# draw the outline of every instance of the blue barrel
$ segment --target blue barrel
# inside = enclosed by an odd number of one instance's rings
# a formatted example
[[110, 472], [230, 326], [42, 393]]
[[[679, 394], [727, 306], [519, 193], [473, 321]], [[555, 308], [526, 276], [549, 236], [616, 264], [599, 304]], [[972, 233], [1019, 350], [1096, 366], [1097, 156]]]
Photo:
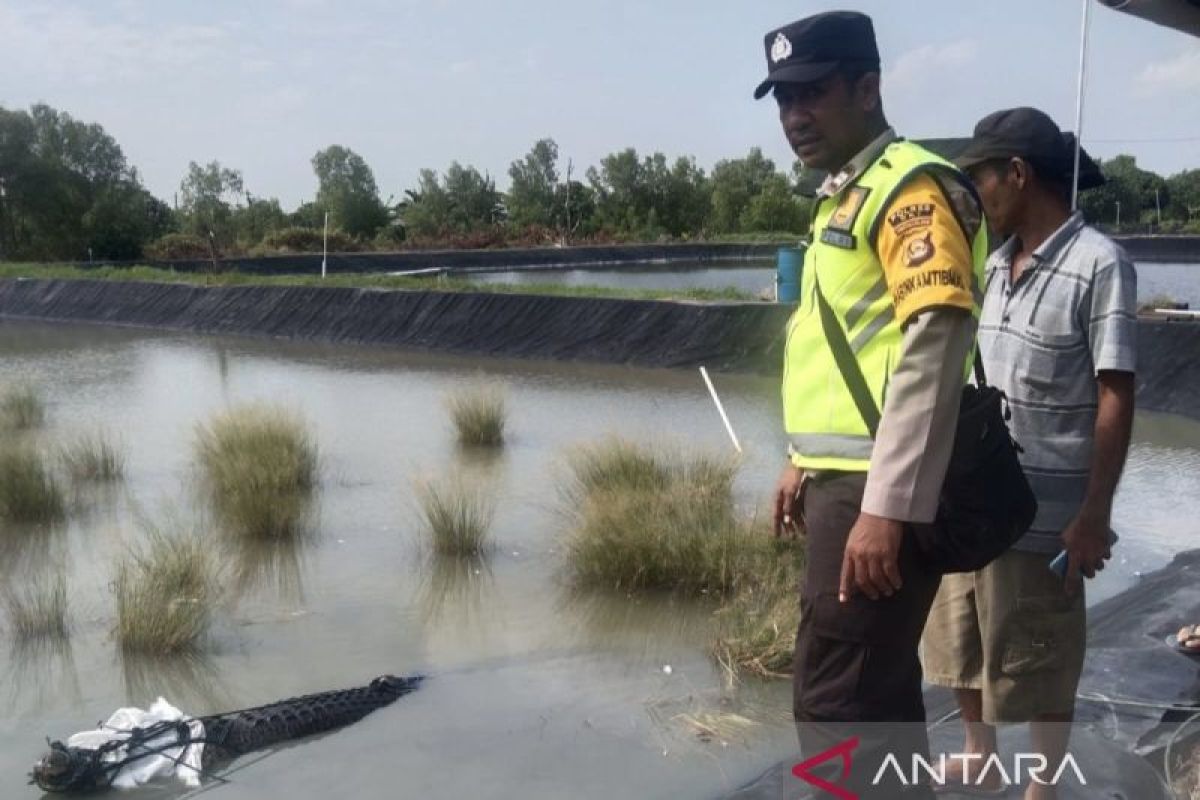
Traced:
[[800, 286], [804, 257], [806, 248], [801, 246], [780, 248], [777, 254], [777, 276], [776, 280], [777, 294], [777, 302], [784, 303], [797, 303], [801, 297]]

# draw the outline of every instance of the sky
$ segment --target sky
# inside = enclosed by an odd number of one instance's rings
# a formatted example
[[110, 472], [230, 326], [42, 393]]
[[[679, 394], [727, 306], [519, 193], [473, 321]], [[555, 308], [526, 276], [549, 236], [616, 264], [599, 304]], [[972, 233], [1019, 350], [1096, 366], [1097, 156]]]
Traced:
[[[772, 0], [513, 0], [12, 0], [0, 0], [0, 106], [19, 109], [40, 101], [102, 126], [114, 136], [150, 190], [170, 203], [189, 162], [218, 161], [243, 172], [246, 189], [256, 197], [277, 197], [288, 210], [316, 194], [311, 155], [331, 143], [349, 146], [372, 166], [383, 197], [402, 197], [424, 167], [442, 171], [454, 160], [486, 170], [505, 188], [508, 165], [544, 136], [557, 140], [563, 161], [573, 160], [576, 176], [611, 152], [633, 145], [641, 154], [694, 155], [703, 168], [759, 146], [783, 168], [792, 162], [770, 99], [755, 103], [751, 92], [766, 70], [761, 38], [772, 28], [819, 11], [851, 7], [873, 16], [882, 57], [885, 111], [900, 134], [913, 138], [967, 135], [979, 117], [999, 108], [1032, 104], [1050, 113], [1064, 129], [1074, 128], [1081, 0], [849, 0], [839, 3]], [[1200, 40], [1093, 4], [1083, 140], [1093, 156], [1133, 153], [1141, 165], [1164, 174], [1200, 166]]]

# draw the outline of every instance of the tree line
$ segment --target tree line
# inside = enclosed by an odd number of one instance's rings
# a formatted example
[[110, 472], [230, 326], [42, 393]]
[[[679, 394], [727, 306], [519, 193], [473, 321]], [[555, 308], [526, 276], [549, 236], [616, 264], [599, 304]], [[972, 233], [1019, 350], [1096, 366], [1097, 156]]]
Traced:
[[[421, 170], [415, 187], [385, 199], [369, 166], [360, 155], [339, 144], [324, 148], [310, 159], [318, 188], [315, 196], [289, 212], [275, 199], [251, 194], [239, 170], [218, 162], [190, 163], [171, 204], [151, 195], [115, 140], [97, 124], [83, 122], [44, 104], [27, 110], [0, 109], [0, 258], [11, 260], [114, 260], [146, 258], [204, 258], [233, 253], [313, 252], [322, 249], [326, 213], [330, 223], [329, 250], [390, 249], [409, 247], [477, 247], [578, 242], [653, 241], [755, 236], [790, 237], [806, 232], [812, 203], [800, 194], [802, 172], [797, 165], [782, 171], [756, 147], [743, 157], [720, 161], [708, 173], [687, 155], [672, 160], [658, 152], [643, 156], [631, 147], [611, 154], [580, 173], [569, 158], [565, 164], [553, 139], [542, 139], [508, 168], [509, 189], [502, 192], [488, 173], [454, 161], [445, 171]], [[1090, 220], [1122, 229], [1200, 232], [1200, 170], [1189, 170], [1166, 178], [1139, 168], [1133, 156], [1123, 155], [1100, 164], [1110, 183], [1081, 197], [1081, 204]]]

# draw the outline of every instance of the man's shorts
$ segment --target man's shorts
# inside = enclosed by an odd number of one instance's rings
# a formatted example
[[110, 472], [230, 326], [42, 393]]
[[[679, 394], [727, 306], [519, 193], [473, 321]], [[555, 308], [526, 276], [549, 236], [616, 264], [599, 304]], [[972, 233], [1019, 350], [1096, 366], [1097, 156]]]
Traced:
[[1083, 588], [1073, 597], [1067, 597], [1062, 580], [1047, 568], [1052, 556], [1011, 550], [977, 573], [945, 575], [929, 616], [922, 644], [922, 659], [926, 680], [934, 685], [983, 691], [983, 721], [991, 724], [1025, 722], [1043, 714], [1072, 713], [1086, 648], [1086, 620]]

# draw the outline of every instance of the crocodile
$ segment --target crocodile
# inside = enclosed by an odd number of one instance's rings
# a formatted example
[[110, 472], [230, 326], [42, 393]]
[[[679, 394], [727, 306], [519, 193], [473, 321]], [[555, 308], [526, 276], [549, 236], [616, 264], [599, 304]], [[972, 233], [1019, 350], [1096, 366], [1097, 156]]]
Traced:
[[[47, 792], [61, 793], [89, 791], [109, 787], [122, 769], [137, 759], [157, 755], [166, 750], [202, 744], [201, 769], [205, 773], [247, 753], [346, 726], [414, 691], [424, 679], [420, 676], [402, 677], [387, 675], [375, 679], [365, 686], [305, 695], [257, 707], [192, 719], [160, 722], [143, 729], [134, 729], [127, 738], [116, 739], [95, 749], [69, 746], [60, 741], [48, 742], [49, 750], [33, 766], [29, 781]], [[157, 741], [153, 748], [137, 747], [139, 742]], [[194, 720], [203, 725], [203, 735], [195, 734]], [[176, 733], [173, 740], [161, 741], [170, 732]]]

